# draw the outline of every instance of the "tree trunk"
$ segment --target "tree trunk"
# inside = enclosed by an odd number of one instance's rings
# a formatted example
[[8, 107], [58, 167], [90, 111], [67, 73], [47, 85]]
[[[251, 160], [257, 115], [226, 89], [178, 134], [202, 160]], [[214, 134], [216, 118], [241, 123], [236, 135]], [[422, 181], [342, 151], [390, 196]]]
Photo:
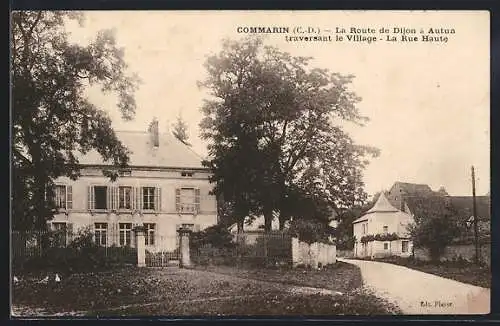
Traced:
[[288, 218], [289, 217], [282, 213], [280, 213], [279, 218], [279, 230], [282, 231], [284, 230], [285, 224]]
[[238, 233], [242, 233], [244, 229], [244, 221], [242, 220], [240, 221], [238, 221], [237, 224], [237, 231]]
[[270, 232], [272, 229], [272, 221], [274, 216], [273, 215], [273, 211], [269, 209], [265, 209], [267, 210], [264, 210], [264, 218], [265, 222], [264, 229], [266, 232]]

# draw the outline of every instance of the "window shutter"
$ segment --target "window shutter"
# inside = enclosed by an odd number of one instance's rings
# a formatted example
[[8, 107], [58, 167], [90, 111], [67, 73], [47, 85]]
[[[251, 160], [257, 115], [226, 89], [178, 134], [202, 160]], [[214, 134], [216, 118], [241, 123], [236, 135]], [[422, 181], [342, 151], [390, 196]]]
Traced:
[[72, 209], [73, 207], [73, 205], [72, 186], [70, 185], [66, 187], [66, 208], [68, 209]]
[[113, 208], [114, 210], [118, 210], [119, 206], [119, 188], [120, 187], [117, 186], [113, 187]]
[[197, 188], [195, 190], [195, 214], [198, 214], [200, 211], [200, 190], [201, 189]]
[[114, 186], [110, 186], [109, 189], [110, 199], [110, 203], [109, 210], [115, 210], [115, 188]]
[[94, 195], [93, 186], [89, 186], [88, 189], [88, 210], [93, 210], [94, 208]]
[[[181, 190], [178, 188], [176, 188], [175, 191], [175, 202], [176, 212], [180, 212], [181, 210], [181, 205], [180, 200]], [[178, 226], [177, 224], [177, 228], [178, 230]]]
[[111, 210], [112, 200], [112, 187], [108, 186], [107, 188], [106, 186], [107, 207], [106, 207], [108, 211]]
[[161, 189], [160, 187], [156, 187], [155, 194], [155, 210], [158, 212], [162, 211], [161, 210]]
[[133, 187], [131, 189], [131, 209], [135, 210], [136, 208], [137, 210], [136, 199], [136, 189], [137, 188]]
[[139, 208], [137, 209], [142, 210], [143, 208], [143, 189], [144, 188], [140, 187], [138, 189], [138, 198], [137, 203]]

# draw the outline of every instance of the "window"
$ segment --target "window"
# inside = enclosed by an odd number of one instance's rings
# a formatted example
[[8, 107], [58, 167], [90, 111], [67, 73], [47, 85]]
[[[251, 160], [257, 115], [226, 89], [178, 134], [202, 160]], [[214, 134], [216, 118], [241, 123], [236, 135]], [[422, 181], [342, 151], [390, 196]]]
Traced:
[[193, 176], [193, 172], [189, 172], [183, 171], [182, 173], [181, 171], [181, 176], [184, 177], [191, 177]]
[[58, 209], [71, 209], [72, 207], [72, 188], [71, 186], [61, 185], [56, 185], [54, 189], [54, 193], [55, 207]]
[[384, 233], [388, 233], [388, 226], [386, 225], [383, 226], [383, 231]]
[[131, 170], [122, 170], [119, 172], [120, 176], [131, 176]]
[[388, 250], [389, 248], [389, 243], [384, 243], [384, 250]]
[[407, 253], [408, 251], [408, 241], [402, 241], [402, 251], [403, 253]]
[[177, 212], [182, 213], [198, 213], [200, 209], [200, 193], [199, 189], [193, 188], [181, 188], [176, 190], [176, 208]]
[[155, 241], [155, 224], [149, 223], [144, 223], [145, 231], [145, 245], [150, 245], [150, 246], [154, 245]]
[[130, 246], [131, 244], [131, 238], [132, 224], [130, 223], [120, 223], [119, 226], [119, 240], [120, 246]]
[[97, 209], [106, 209], [108, 208], [107, 187], [105, 186], [94, 186], [93, 192], [94, 194], [94, 208]]
[[368, 232], [368, 223], [363, 223], [362, 226], [362, 233], [365, 234]]
[[155, 188], [153, 187], [143, 187], [143, 209], [148, 210], [154, 210], [155, 208]]
[[95, 223], [95, 241], [98, 246], [106, 246], [107, 242], [107, 223]]
[[131, 203], [132, 187], [125, 186], [121, 186], [120, 188], [119, 186], [119, 209], [131, 209]]

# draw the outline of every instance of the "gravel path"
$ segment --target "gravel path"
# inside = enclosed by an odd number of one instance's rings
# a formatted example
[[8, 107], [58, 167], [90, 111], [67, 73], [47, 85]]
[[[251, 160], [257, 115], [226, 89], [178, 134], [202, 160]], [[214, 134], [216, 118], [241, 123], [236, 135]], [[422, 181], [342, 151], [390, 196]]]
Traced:
[[353, 264], [361, 268], [364, 286], [372, 290], [378, 295], [393, 303], [398, 305], [405, 314], [486, 314], [490, 312], [490, 289], [474, 286], [423, 272], [392, 264], [370, 261], [343, 259], [337, 260]]

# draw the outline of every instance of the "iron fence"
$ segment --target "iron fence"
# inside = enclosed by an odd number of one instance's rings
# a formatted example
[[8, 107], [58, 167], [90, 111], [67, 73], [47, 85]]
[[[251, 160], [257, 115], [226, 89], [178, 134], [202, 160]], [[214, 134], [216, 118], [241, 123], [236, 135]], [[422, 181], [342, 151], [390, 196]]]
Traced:
[[179, 243], [179, 239], [178, 235], [174, 235], [170, 236], [156, 236], [153, 243], [147, 241], [146, 246], [146, 253], [145, 260], [146, 266], [151, 267], [164, 267], [174, 265], [178, 265], [180, 257]]
[[36, 230], [32, 231], [11, 231], [11, 256], [12, 262], [15, 268], [22, 268], [26, 266], [36, 265], [41, 268], [46, 267], [49, 265], [54, 266], [65, 264], [77, 264], [78, 260], [80, 265], [86, 262], [102, 263], [133, 264], [137, 263], [137, 251], [135, 247], [135, 237], [133, 232], [127, 233], [123, 233], [109, 234], [101, 232], [85, 232], [76, 234], [68, 230]]
[[244, 232], [235, 234], [231, 242], [223, 245], [216, 246], [210, 243], [206, 243], [197, 247], [191, 247], [191, 255], [192, 259], [195, 264], [205, 265], [209, 264], [218, 265], [238, 265], [242, 264], [257, 265], [261, 266], [266, 265], [287, 265], [292, 263], [292, 238], [287, 232]]

